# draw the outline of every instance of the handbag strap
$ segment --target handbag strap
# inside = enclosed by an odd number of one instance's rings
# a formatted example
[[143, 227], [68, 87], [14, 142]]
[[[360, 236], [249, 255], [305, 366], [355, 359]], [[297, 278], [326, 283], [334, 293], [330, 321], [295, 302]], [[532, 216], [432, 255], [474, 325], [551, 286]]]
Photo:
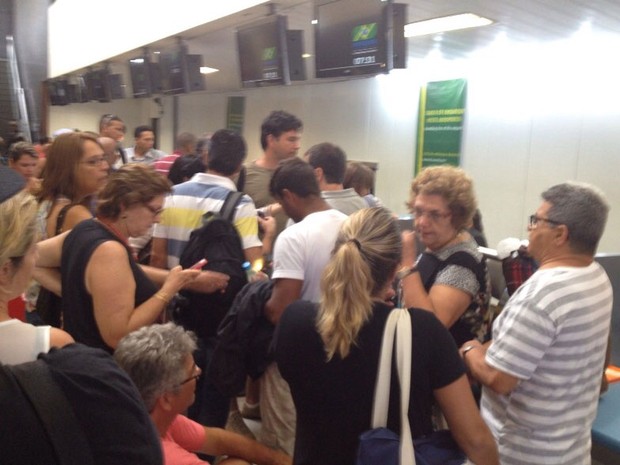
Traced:
[[400, 456], [400, 463], [415, 465], [413, 444], [408, 416], [411, 374], [411, 360], [412, 342], [411, 321], [409, 313], [406, 309], [393, 309], [389, 315], [384, 330], [378, 368], [373, 405], [372, 420], [372, 428], [386, 427], [388, 414], [392, 355], [396, 335], [396, 362], [401, 396], [400, 401], [401, 409], [400, 413], [401, 427]]
[[59, 212], [56, 220], [55, 235], [59, 235], [62, 231], [62, 229], [66, 215], [68, 212], [72, 207], [76, 206], [76, 204], [67, 204], [62, 207]]

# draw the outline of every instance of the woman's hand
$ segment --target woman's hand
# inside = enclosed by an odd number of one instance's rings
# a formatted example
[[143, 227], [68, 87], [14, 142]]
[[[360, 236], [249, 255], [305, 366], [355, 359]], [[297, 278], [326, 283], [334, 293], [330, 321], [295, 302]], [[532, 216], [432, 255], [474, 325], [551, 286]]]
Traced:
[[184, 269], [180, 266], [176, 266], [170, 270], [161, 289], [164, 292], [172, 296], [182, 289], [193, 283], [202, 272], [198, 270]]
[[201, 271], [197, 276], [193, 282], [191, 282], [187, 288], [193, 291], [205, 293], [224, 292], [230, 279], [228, 275], [219, 272], [211, 271]]

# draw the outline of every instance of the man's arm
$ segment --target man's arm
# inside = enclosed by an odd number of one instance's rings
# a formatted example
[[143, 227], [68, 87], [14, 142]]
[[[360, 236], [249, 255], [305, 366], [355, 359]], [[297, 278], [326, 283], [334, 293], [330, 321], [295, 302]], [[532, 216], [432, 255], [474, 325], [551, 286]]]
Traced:
[[263, 258], [263, 256], [262, 247], [258, 246], [259, 247], [251, 247], [244, 250], [244, 255], [246, 260], [252, 265], [258, 260]]
[[205, 427], [205, 440], [201, 452], [206, 454], [219, 456], [224, 455], [231, 457], [239, 458], [258, 465], [292, 465], [292, 458], [280, 451], [274, 450], [244, 436], [219, 428], [215, 428]]
[[150, 266], [163, 269], [167, 269], [167, 239], [163, 238], [159, 238], [153, 237], [151, 251]]
[[303, 280], [290, 279], [286, 278], [280, 278], [275, 280], [271, 296], [265, 305], [265, 317], [275, 325], [279, 320], [285, 308], [290, 304], [300, 298]]
[[499, 394], [505, 395], [510, 393], [518, 384], [519, 378], [496, 369], [487, 364], [485, 359], [486, 353], [493, 341], [490, 341], [483, 345], [478, 340], [471, 340], [462, 345], [459, 351], [464, 362], [472, 376], [481, 383]]

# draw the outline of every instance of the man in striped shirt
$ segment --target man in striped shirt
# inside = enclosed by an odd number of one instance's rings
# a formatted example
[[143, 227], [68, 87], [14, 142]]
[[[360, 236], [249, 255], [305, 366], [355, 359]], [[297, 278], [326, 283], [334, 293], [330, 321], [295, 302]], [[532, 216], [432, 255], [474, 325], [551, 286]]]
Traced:
[[[222, 129], [212, 135], [212, 145], [208, 155], [208, 168], [206, 173], [198, 173], [189, 181], [174, 186], [172, 194], [166, 198], [160, 222], [154, 227], [151, 261], [152, 266], [170, 269], [179, 264], [179, 258], [189, 239], [192, 231], [201, 225], [203, 214], [210, 211], [219, 212], [228, 194], [237, 189], [231, 178], [237, 174], [247, 153], [246, 144], [242, 137], [232, 131]], [[199, 350], [195, 353], [196, 362], [206, 374], [198, 385], [196, 401], [189, 411], [189, 417], [207, 426], [224, 427], [229, 409], [229, 399], [220, 393], [207, 375], [207, 369], [216, 340], [214, 336], [199, 338]], [[243, 195], [236, 207], [232, 222], [240, 236], [246, 259], [252, 263], [262, 257], [262, 244], [258, 236], [258, 219], [254, 203], [249, 196]]]
[[[158, 267], [170, 269], [179, 264], [179, 258], [189, 239], [192, 231], [201, 225], [203, 214], [210, 211], [218, 212], [223, 204], [229, 192], [237, 190], [231, 178], [237, 174], [246, 155], [245, 141], [236, 133], [226, 130], [220, 130], [215, 133], [212, 140], [213, 145], [209, 155], [209, 167], [206, 173], [198, 173], [189, 181], [175, 186], [172, 194], [166, 198], [160, 223], [155, 226], [151, 264]], [[241, 238], [246, 258], [251, 263], [262, 257], [262, 244], [258, 236], [258, 220], [254, 203], [249, 196], [244, 195], [237, 206], [233, 219], [233, 223]]]
[[609, 209], [607, 201], [597, 189], [586, 184], [566, 182], [552, 187], [542, 194], [543, 203], [529, 219], [529, 252], [540, 264], [540, 269], [514, 293], [493, 325], [493, 339], [483, 346], [477, 341], [469, 341], [461, 347], [461, 354], [472, 375], [484, 385], [480, 411], [497, 440], [502, 465], [549, 464], [590, 464], [591, 427], [595, 417], [611, 317], [612, 289], [606, 273], [594, 259], [597, 246], [603, 233]]

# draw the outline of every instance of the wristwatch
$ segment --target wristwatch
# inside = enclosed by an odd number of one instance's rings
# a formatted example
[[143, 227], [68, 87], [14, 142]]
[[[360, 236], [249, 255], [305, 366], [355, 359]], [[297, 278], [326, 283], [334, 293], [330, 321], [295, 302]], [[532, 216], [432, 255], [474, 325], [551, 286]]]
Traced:
[[467, 345], [462, 351], [462, 356], [464, 360], [466, 354], [471, 350], [474, 349], [479, 348], [479, 346], [471, 344], [469, 345]]
[[397, 279], [401, 280], [405, 278], [410, 275], [419, 271], [415, 265], [411, 267], [404, 267], [396, 273], [396, 275]]

